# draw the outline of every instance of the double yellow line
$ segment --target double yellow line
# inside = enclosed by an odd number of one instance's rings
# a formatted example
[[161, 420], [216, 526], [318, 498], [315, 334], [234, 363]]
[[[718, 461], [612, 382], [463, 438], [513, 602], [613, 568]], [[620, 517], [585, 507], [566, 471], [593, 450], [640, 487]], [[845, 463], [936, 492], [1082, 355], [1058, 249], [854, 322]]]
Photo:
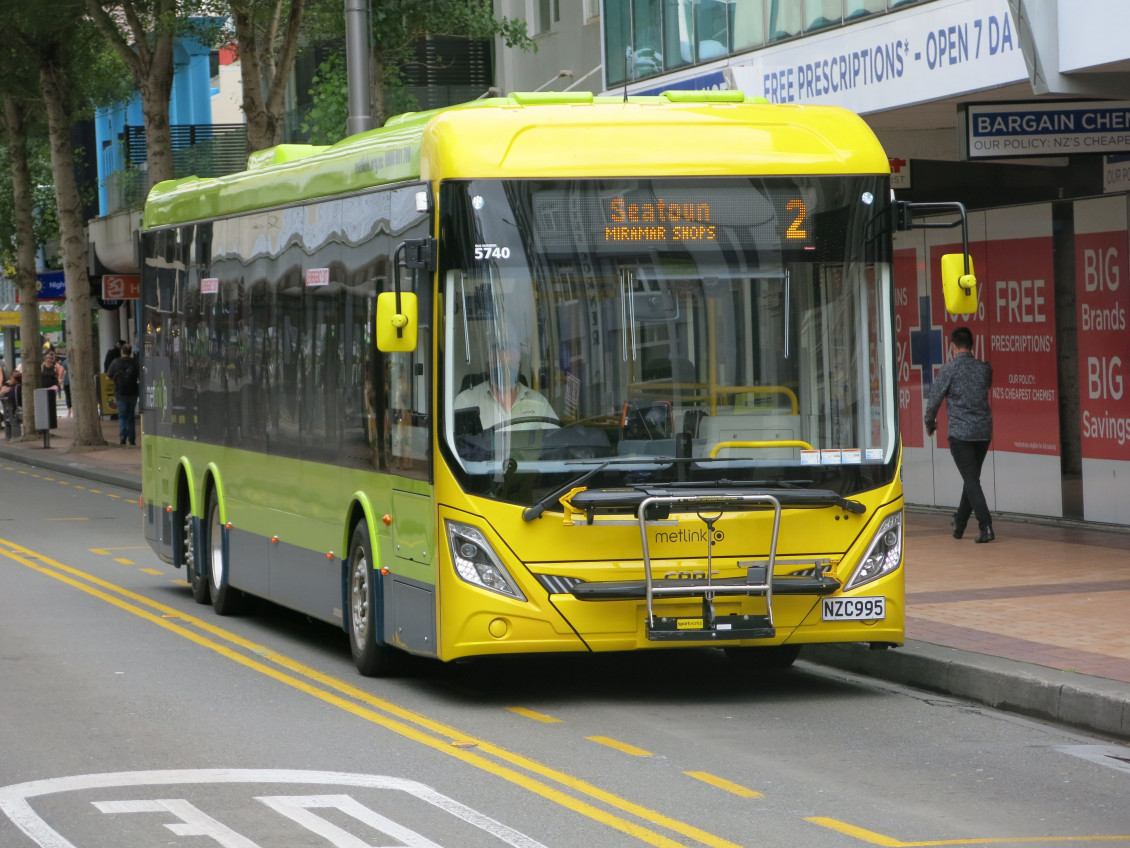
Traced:
[[[413, 741], [492, 774], [595, 821], [658, 848], [686, 848], [686, 842], [678, 841], [592, 804], [589, 799], [712, 848], [742, 848], [732, 842], [618, 796], [545, 765], [405, 709], [198, 618], [186, 614], [0, 538], [0, 551], [5, 557], [91, 595], [266, 676]], [[550, 781], [575, 793], [571, 794], [545, 781]]]

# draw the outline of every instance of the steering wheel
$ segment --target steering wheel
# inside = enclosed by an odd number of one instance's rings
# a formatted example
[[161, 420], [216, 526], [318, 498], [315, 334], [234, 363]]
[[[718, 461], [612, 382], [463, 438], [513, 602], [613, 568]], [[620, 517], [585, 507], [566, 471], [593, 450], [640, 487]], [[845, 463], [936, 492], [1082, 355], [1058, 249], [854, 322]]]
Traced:
[[498, 423], [489, 428], [485, 428], [482, 432], [486, 434], [510, 429], [518, 425], [536, 423], [551, 425], [555, 429], [560, 427], [560, 421], [555, 418], [544, 416], [519, 416]]

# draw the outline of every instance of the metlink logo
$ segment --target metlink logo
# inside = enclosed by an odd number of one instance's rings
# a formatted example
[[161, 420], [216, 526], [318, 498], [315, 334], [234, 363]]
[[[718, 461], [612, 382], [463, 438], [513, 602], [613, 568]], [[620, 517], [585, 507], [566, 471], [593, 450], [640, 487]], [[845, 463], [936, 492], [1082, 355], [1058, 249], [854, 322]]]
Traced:
[[[708, 539], [708, 529], [691, 530], [684, 528], [679, 529], [671, 532], [663, 531], [656, 531], [654, 539], [656, 544], [699, 543], [706, 543]], [[724, 540], [725, 536], [722, 530], [713, 530], [713, 542], [718, 543]]]

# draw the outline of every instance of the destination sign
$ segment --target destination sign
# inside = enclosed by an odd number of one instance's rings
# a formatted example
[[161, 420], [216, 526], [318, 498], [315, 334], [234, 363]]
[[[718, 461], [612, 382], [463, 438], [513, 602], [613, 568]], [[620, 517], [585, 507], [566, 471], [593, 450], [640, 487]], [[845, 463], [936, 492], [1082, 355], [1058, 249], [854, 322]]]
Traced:
[[[606, 218], [610, 223], [604, 227], [604, 242], [664, 243], [669, 242], [712, 242], [718, 239], [720, 232], [712, 213], [711, 203], [699, 200], [673, 200], [660, 196], [652, 200], [641, 201], [618, 197], [607, 200]], [[783, 237], [787, 240], [807, 241], [809, 224], [806, 204], [801, 197], [784, 198], [785, 217], [780, 221], [785, 224]]]
[[559, 187], [542, 184], [530, 197], [535, 248], [540, 254], [557, 255], [578, 250], [614, 255], [644, 250], [665, 253], [691, 253], [702, 258], [709, 252], [723, 262], [722, 254], [733, 252], [757, 256], [761, 262], [778, 262], [786, 253], [797, 259], [815, 250], [829, 210], [844, 203], [838, 196], [830, 206], [826, 188], [844, 185], [819, 179], [773, 178], [672, 179], [668, 178], [561, 183]]

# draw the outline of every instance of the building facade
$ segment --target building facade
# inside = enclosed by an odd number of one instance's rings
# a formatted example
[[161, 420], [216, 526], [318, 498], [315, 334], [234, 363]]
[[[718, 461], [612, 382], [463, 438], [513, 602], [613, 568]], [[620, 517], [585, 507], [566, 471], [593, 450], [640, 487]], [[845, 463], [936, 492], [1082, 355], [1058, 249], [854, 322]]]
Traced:
[[909, 503], [949, 508], [957, 503], [961, 485], [944, 442], [926, 435], [921, 414], [934, 375], [948, 354], [945, 339], [958, 322], [973, 329], [980, 354], [994, 364], [994, 438], [982, 479], [994, 512], [1130, 525], [1130, 340], [1125, 323], [1130, 307], [1130, 43], [1120, 34], [1125, 0], [603, 0], [603, 4], [550, 0], [495, 0], [499, 13], [525, 18], [540, 47], [537, 53], [511, 56], [498, 63], [501, 91], [572, 88], [574, 81], [558, 72], [598, 63], [601, 69], [576, 88], [602, 93], [649, 94], [671, 89], [735, 89], [779, 103], [838, 105], [864, 115], [889, 154], [896, 197], [914, 201], [962, 201], [970, 211], [971, 249], [981, 290], [978, 314], [953, 318], [943, 311], [937, 256], [955, 249], [953, 230], [917, 230], [897, 235], [895, 260], [900, 411], [906, 496]]

